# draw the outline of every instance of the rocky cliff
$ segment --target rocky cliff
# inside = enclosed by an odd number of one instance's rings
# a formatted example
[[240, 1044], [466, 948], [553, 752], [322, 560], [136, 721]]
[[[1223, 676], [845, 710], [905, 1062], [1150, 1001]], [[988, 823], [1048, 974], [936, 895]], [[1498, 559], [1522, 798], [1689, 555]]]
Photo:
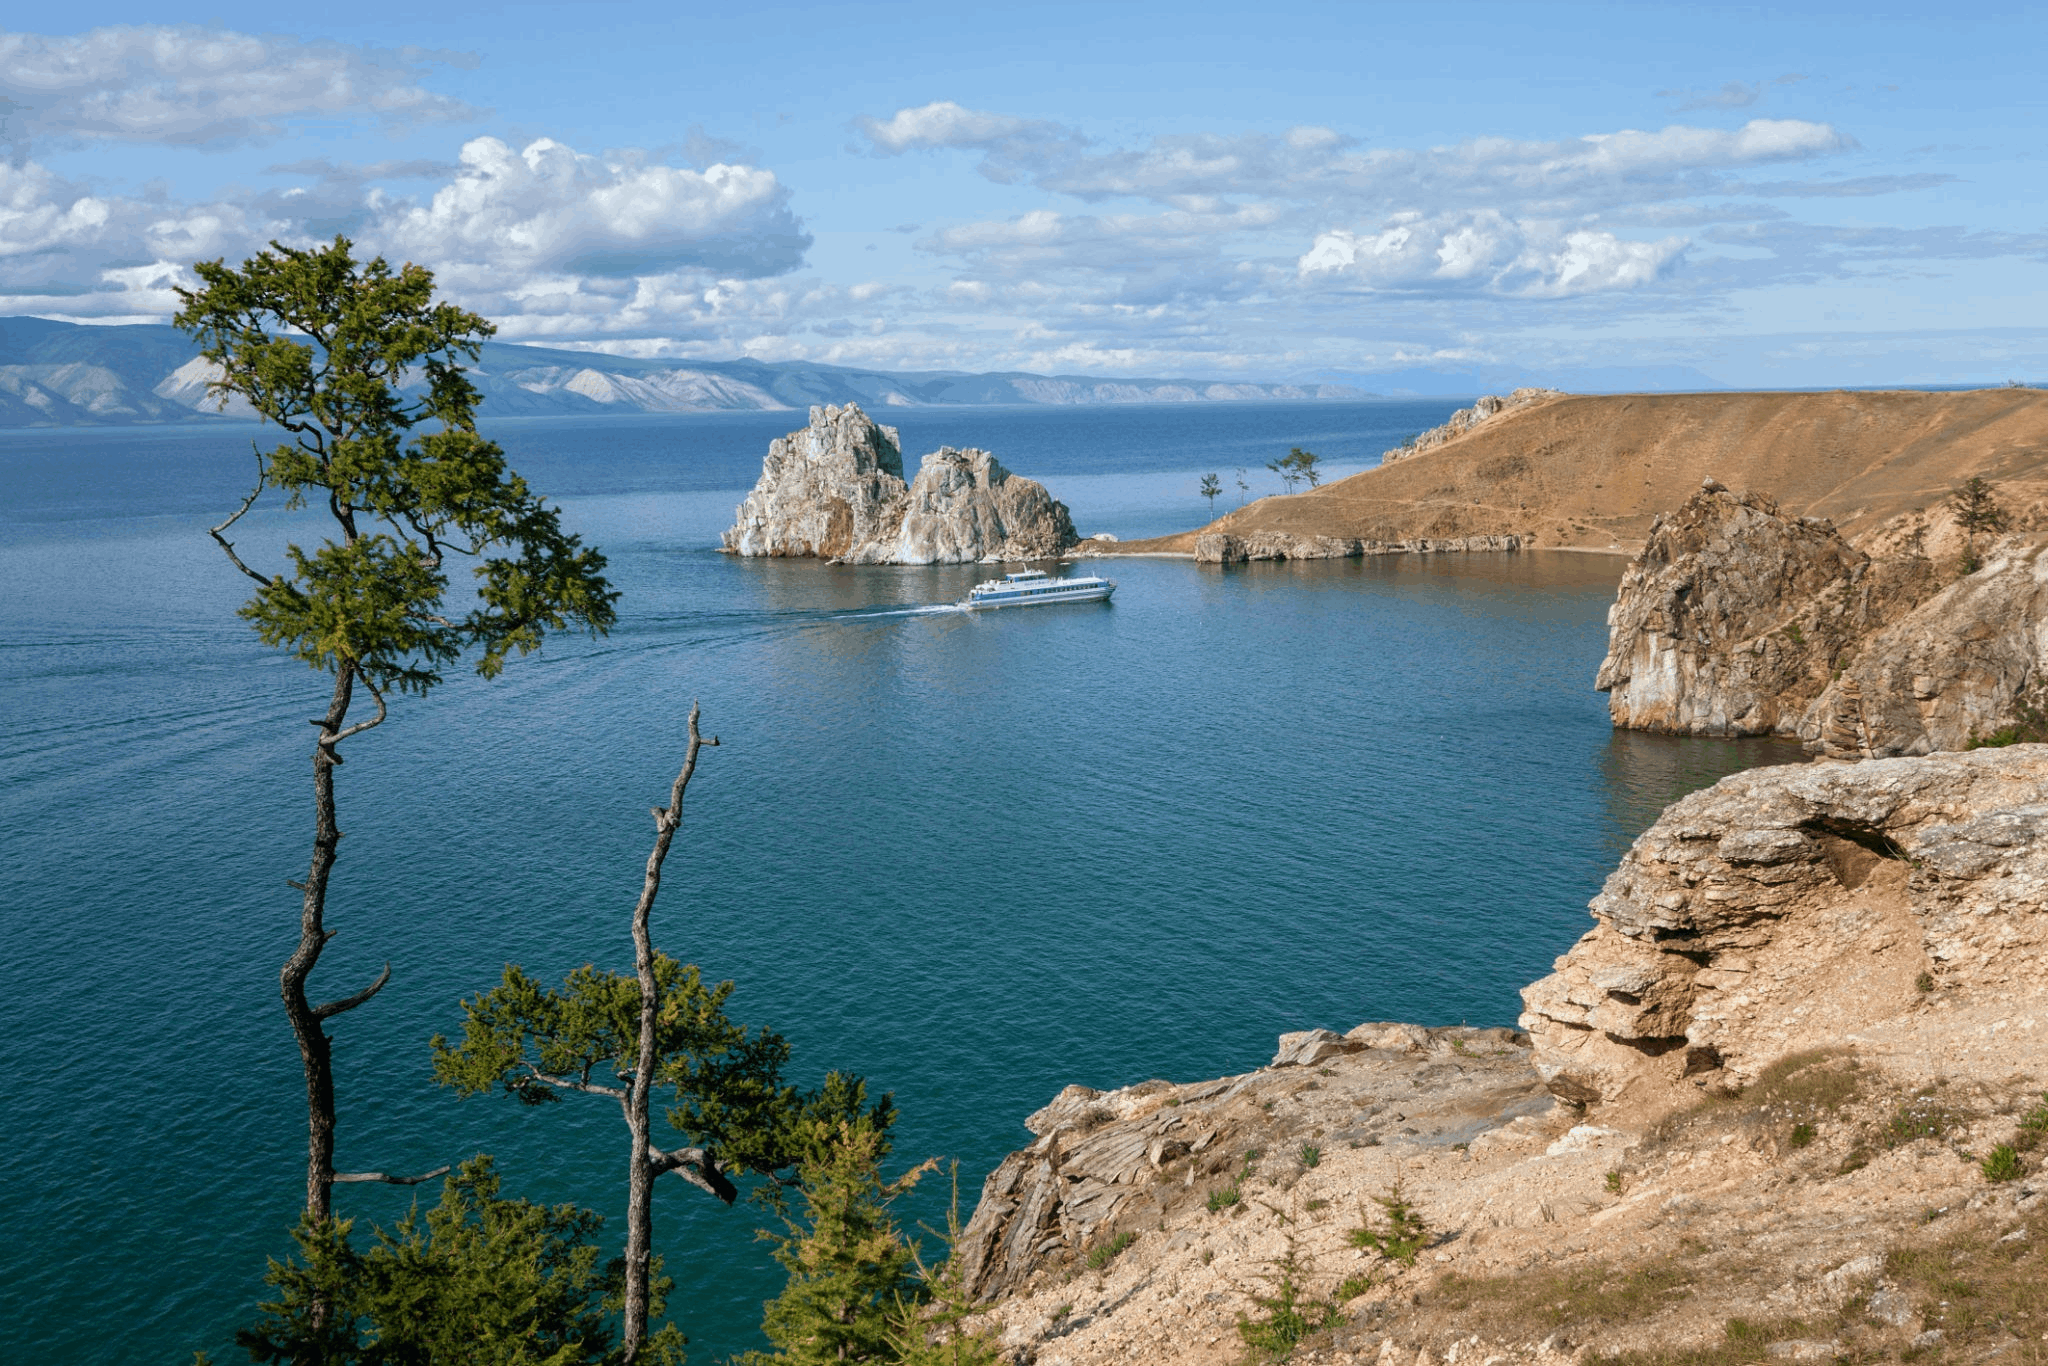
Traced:
[[914, 480], [905, 485], [898, 431], [874, 423], [856, 405], [812, 407], [808, 427], [771, 442], [758, 483], [737, 511], [735, 525], [722, 536], [724, 551], [743, 556], [814, 557], [859, 564], [921, 564], [1027, 560], [1059, 555], [1078, 541], [1067, 509], [1036, 482], [1013, 475], [986, 451], [943, 448], [926, 456]]
[[2048, 746], [2025, 745], [1926, 758], [1752, 769], [1678, 801], [1636, 842], [1591, 906], [1598, 925], [1523, 994], [1536, 1067], [1555, 1094], [1580, 1102], [1615, 1102], [1639, 1087], [1648, 1095], [1673, 1092], [1686, 1078], [1739, 1090], [1779, 1056], [1865, 1033], [1908, 1014], [1933, 990], [1951, 981], [2013, 1004], [2048, 993]]
[[1972, 740], [2039, 715], [2048, 660], [2048, 568], [2038, 536], [2007, 536], [1990, 547], [1979, 570], [1955, 581], [1912, 540], [1876, 559], [1851, 545], [1827, 521], [1788, 517], [1767, 497], [1730, 492], [1711, 481], [1678, 511], [1655, 521], [1642, 553], [1629, 565], [1609, 615], [1610, 645], [1596, 677], [1616, 726], [1688, 735], [1780, 735], [1829, 757], [1864, 758], [1964, 749]]
[[1438, 447], [1467, 433], [1500, 414], [1566, 396], [1559, 390], [1525, 386], [1505, 395], [1482, 395], [1471, 408], [1458, 410], [1444, 423], [1418, 434], [1403, 445], [1386, 451], [1382, 457], [1382, 464], [1402, 460]]
[[1624, 728], [1706, 735], [1798, 735], [1807, 709], [1865, 638], [1930, 596], [1938, 585], [1933, 564], [1921, 556], [1872, 561], [1822, 519], [1788, 516], [1767, 496], [1731, 492], [1712, 479], [1676, 512], [1656, 519], [1642, 551], [1628, 566], [1609, 614], [1610, 642], [1594, 686], [1608, 693], [1613, 724]]
[[2048, 1324], [2048, 1104], [2048, 745], [1954, 755], [1751, 770], [1678, 802], [1638, 841], [1592, 906], [1598, 925], [1525, 993], [1525, 1033], [1380, 1024], [1284, 1035], [1269, 1066], [1209, 1082], [1066, 1090], [1026, 1121], [1034, 1142], [997, 1166], [955, 1251], [985, 1329], [1017, 1366], [1117, 1366], [1130, 1361], [1210, 1366], [1286, 1357], [1309, 1366], [1563, 1366], [1590, 1361], [2035, 1360]]
[[[1225, 533], [1205, 533], [1195, 538], [1193, 556], [1196, 563], [1229, 564], [1246, 562], [1368, 557], [1384, 555], [1520, 550], [1521, 538], [1512, 535], [1447, 538], [1420, 537], [1407, 540], [1389, 541], [1347, 537], [1303, 536], [1279, 531], [1241, 536]], [[1114, 543], [1105, 551], [1115, 553]]]

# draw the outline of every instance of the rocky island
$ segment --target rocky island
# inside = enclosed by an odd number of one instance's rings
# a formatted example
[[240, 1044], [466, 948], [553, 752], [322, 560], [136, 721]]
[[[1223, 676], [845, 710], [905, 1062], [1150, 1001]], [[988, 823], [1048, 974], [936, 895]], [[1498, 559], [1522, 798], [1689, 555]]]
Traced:
[[812, 557], [850, 564], [933, 564], [1031, 560], [1058, 556], [1078, 542], [1068, 510], [1038, 482], [1013, 475], [985, 450], [944, 448], [926, 455], [915, 478], [906, 485], [898, 430], [874, 423], [856, 404], [811, 407], [808, 426], [771, 443], [759, 481], [737, 511], [735, 525], [722, 536], [722, 549], [738, 556]]

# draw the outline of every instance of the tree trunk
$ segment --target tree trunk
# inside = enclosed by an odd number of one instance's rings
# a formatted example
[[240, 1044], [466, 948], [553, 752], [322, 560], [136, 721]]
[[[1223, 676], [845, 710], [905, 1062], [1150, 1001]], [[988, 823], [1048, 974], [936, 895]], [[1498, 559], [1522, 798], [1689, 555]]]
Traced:
[[651, 1092], [655, 1082], [658, 1018], [661, 1004], [650, 925], [651, 910], [660, 888], [662, 867], [680, 822], [682, 803], [704, 741], [698, 732], [699, 708], [694, 702], [688, 720], [688, 741], [685, 760], [674, 783], [668, 807], [655, 811], [656, 839], [647, 862], [642, 891], [635, 909], [632, 929], [640, 994], [640, 1013], [636, 1064], [624, 1106], [631, 1139], [623, 1317], [623, 1360], [629, 1365], [634, 1362], [647, 1336], [652, 1236], [651, 1201], [654, 1178], [658, 1175], [657, 1154], [650, 1141]]
[[314, 756], [316, 831], [308, 877], [304, 882], [300, 942], [280, 972], [280, 992], [302, 1057], [308, 1104], [307, 1213], [322, 1222], [329, 1217], [334, 1174], [335, 1110], [330, 1041], [322, 1025], [322, 1016], [307, 999], [306, 984], [329, 937], [323, 925], [325, 896], [341, 833], [337, 827], [333, 770], [340, 760], [332, 748], [342, 729], [350, 704], [355, 668], [345, 661], [338, 670], [329, 712], [317, 723], [321, 729]]

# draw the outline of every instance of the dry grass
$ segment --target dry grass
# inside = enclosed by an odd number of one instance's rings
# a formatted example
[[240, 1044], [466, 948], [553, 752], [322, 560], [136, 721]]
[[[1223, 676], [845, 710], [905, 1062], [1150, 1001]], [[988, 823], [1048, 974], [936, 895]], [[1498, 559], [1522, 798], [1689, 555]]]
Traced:
[[1596, 1262], [1568, 1268], [1483, 1277], [1446, 1274], [1425, 1299], [1432, 1308], [1452, 1315], [1462, 1330], [1513, 1339], [1539, 1339], [1559, 1330], [1582, 1338], [1595, 1330], [1651, 1321], [1693, 1292], [1697, 1272], [1673, 1259], [1664, 1259], [1629, 1269]]

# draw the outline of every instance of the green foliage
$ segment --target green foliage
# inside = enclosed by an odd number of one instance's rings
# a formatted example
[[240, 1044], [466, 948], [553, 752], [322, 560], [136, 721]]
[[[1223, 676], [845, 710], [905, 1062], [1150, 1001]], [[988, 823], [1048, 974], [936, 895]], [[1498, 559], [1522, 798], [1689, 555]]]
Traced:
[[[475, 648], [478, 673], [494, 677], [509, 655], [538, 649], [546, 632], [574, 627], [601, 634], [614, 622], [616, 596], [603, 576], [605, 558], [562, 529], [558, 512], [538, 499], [474, 425], [479, 395], [461, 368], [495, 330], [488, 320], [433, 299], [433, 276], [421, 267], [356, 262], [346, 237], [307, 251], [276, 245], [232, 270], [219, 260], [195, 264], [202, 288], [178, 291], [184, 304], [174, 320], [222, 371], [213, 391], [242, 398], [289, 437], [258, 456], [258, 481], [249, 503], [275, 487], [289, 510], [324, 504], [339, 533], [310, 550], [288, 547], [289, 572], [268, 574], [242, 566], [263, 584], [240, 612], [267, 642], [326, 672], [357, 669], [378, 689], [423, 693], [441, 681], [440, 669]], [[449, 555], [475, 560], [468, 611], [447, 604]]]
[[1996, 1147], [1980, 1164], [1980, 1169], [1988, 1182], [1997, 1183], [2015, 1180], [2024, 1174], [2024, 1168], [2018, 1151], [2014, 1145], [2004, 1144]]
[[1304, 1297], [1296, 1279], [1300, 1269], [1292, 1248], [1279, 1264], [1279, 1274], [1273, 1294], [1251, 1296], [1263, 1312], [1256, 1316], [1239, 1315], [1237, 1329], [1253, 1361], [1283, 1361], [1305, 1337], [1340, 1320], [1342, 1311], [1330, 1301]]
[[1218, 1213], [1225, 1209], [1239, 1204], [1242, 1197], [1240, 1182], [1234, 1179], [1230, 1184], [1211, 1192], [1206, 1201], [1206, 1207], [1209, 1213]]
[[904, 1306], [922, 1300], [915, 1246], [904, 1242], [889, 1207], [935, 1164], [928, 1162], [892, 1182], [883, 1180], [879, 1166], [888, 1146], [884, 1129], [865, 1119], [808, 1120], [797, 1131], [802, 1218], [785, 1219], [786, 1234], [763, 1233], [789, 1278], [784, 1292], [767, 1305], [762, 1327], [778, 1352], [746, 1354], [740, 1366], [772, 1366], [788, 1363], [893, 1362], [900, 1359]]
[[1103, 1270], [1136, 1240], [1136, 1233], [1129, 1231], [1125, 1231], [1117, 1234], [1110, 1242], [1099, 1245], [1090, 1251], [1086, 1259], [1087, 1266], [1092, 1270]]
[[2022, 698], [2014, 701], [2015, 720], [1984, 735], [1972, 734], [1966, 744], [1966, 749], [2009, 746], [2015, 744], [2048, 742], [2048, 713], [2032, 701]]
[[1406, 1197], [1398, 1181], [1386, 1195], [1372, 1198], [1384, 1213], [1384, 1225], [1375, 1228], [1370, 1220], [1346, 1236], [1353, 1247], [1371, 1249], [1390, 1259], [1411, 1267], [1430, 1237], [1425, 1222]]
[[[704, 984], [699, 969], [656, 953], [653, 966], [661, 1004], [657, 1020], [655, 1087], [671, 1091], [677, 1103], [666, 1112], [670, 1125], [715, 1153], [725, 1168], [767, 1174], [800, 1162], [812, 1124], [860, 1118], [885, 1135], [895, 1118], [889, 1097], [868, 1106], [864, 1081], [832, 1072], [818, 1091], [807, 1093], [781, 1080], [791, 1049], [782, 1037], [765, 1028], [751, 1032], [724, 1013], [734, 983]], [[516, 965], [507, 965], [500, 986], [464, 1003], [464, 1035], [459, 1047], [438, 1034], [431, 1042], [436, 1080], [467, 1096], [500, 1087], [526, 1104], [552, 1104], [568, 1086], [623, 1085], [638, 1064], [640, 993], [637, 977], [584, 966], [571, 972], [561, 990], [546, 990]]]
[[[969, 1331], [964, 1322], [979, 1311], [961, 1277], [961, 1268], [951, 1254], [960, 1237], [958, 1161], [951, 1164], [951, 1196], [944, 1239], [949, 1253], [945, 1259], [928, 1264], [919, 1257], [916, 1243], [911, 1248], [920, 1287], [916, 1297], [896, 1300], [890, 1339], [899, 1366], [999, 1366], [1002, 1360], [993, 1330]], [[1070, 1304], [1054, 1314], [1056, 1320], [1072, 1310]]]
[[1288, 454], [1268, 463], [1266, 468], [1278, 474], [1290, 493], [1301, 480], [1306, 479], [1311, 488], [1319, 486], [1321, 457], [1299, 447], [1293, 447]]
[[[360, 1366], [566, 1366], [607, 1361], [614, 1345], [606, 1316], [620, 1283], [619, 1265], [600, 1271], [594, 1242], [602, 1219], [573, 1205], [545, 1206], [503, 1197], [490, 1157], [478, 1156], [445, 1181], [441, 1202], [422, 1218], [417, 1206], [393, 1230], [375, 1229], [373, 1246], [360, 1252], [351, 1241], [351, 1221], [303, 1222], [295, 1234], [297, 1257], [271, 1263], [266, 1279], [275, 1297], [262, 1304], [259, 1323], [236, 1336], [255, 1362]], [[681, 1366], [682, 1337], [671, 1327], [649, 1341], [641, 1361]], [[670, 1283], [655, 1278], [656, 1305]]]
[[1321, 1157], [1321, 1149], [1315, 1145], [1305, 1145], [1300, 1148], [1298, 1155], [1303, 1168], [1312, 1169], [1319, 1165]]
[[1951, 511], [1957, 526], [1970, 536], [1980, 533], [2004, 530], [2008, 524], [2008, 517], [1995, 500], [1995, 488], [1980, 476], [1973, 476], [1953, 492], [1950, 499]]
[[1340, 1304], [1362, 1295], [1372, 1288], [1373, 1283], [1369, 1275], [1357, 1274], [1344, 1279], [1336, 1289], [1335, 1298]]
[[1605, 1175], [1605, 1186], [1609, 1193], [1616, 1194], [1622, 1194], [1624, 1187], [1624, 1174], [1621, 1169], [1615, 1168], [1608, 1171]]
[[1202, 477], [1198, 493], [1210, 503], [1212, 514], [1215, 500], [1222, 493], [1222, 487], [1218, 475], [1210, 472]]
[[1807, 1147], [1816, 1139], [1818, 1130], [1814, 1124], [1802, 1122], [1794, 1126], [1789, 1135], [1789, 1145], [1796, 1149]]

